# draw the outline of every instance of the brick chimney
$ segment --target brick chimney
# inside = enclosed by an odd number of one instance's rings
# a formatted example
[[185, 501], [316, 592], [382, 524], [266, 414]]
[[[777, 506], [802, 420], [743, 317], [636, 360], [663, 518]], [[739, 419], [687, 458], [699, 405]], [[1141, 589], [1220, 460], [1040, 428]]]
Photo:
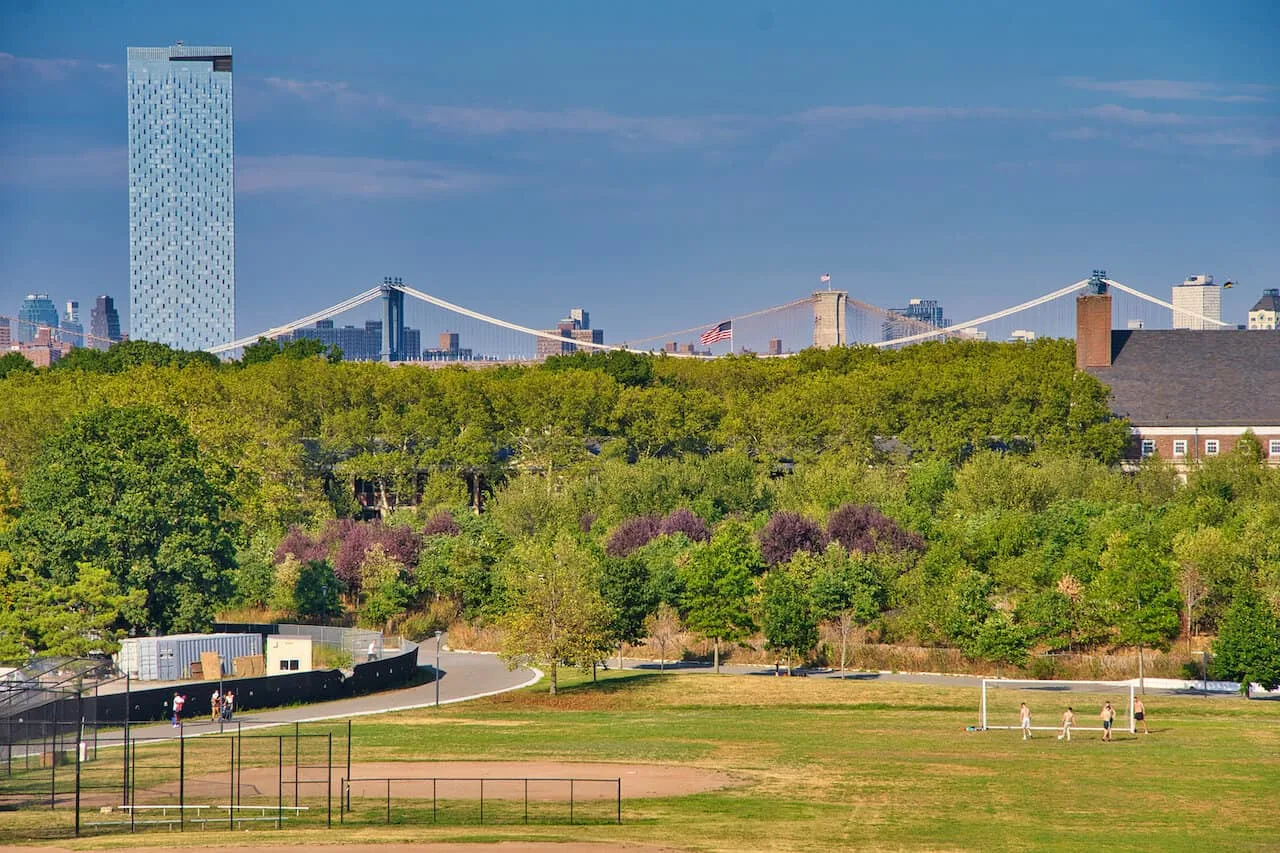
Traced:
[[1080, 370], [1091, 368], [1107, 368], [1111, 366], [1112, 296], [1108, 293], [1088, 292], [1077, 297], [1076, 368]]

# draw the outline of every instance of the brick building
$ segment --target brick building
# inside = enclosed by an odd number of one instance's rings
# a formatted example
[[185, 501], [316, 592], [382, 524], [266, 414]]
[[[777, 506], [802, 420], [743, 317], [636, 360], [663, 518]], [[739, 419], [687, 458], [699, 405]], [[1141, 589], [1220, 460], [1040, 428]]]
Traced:
[[1110, 387], [1113, 412], [1130, 420], [1133, 438], [1127, 455], [1130, 464], [1153, 454], [1182, 467], [1205, 458], [1231, 451], [1246, 430], [1257, 435], [1268, 464], [1280, 466], [1280, 335], [1262, 330], [1112, 330], [1111, 295], [1094, 292], [1077, 298], [1077, 369], [1086, 370]]

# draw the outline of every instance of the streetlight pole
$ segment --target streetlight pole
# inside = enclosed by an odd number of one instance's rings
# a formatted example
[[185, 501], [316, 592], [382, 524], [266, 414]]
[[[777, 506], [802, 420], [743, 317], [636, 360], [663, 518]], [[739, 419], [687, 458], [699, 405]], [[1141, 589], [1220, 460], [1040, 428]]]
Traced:
[[438, 709], [440, 702], [440, 693], [439, 689], [440, 679], [440, 648], [442, 631], [436, 629], [435, 633], [436, 645], [436, 655], [434, 675], [435, 687], [435, 705]]

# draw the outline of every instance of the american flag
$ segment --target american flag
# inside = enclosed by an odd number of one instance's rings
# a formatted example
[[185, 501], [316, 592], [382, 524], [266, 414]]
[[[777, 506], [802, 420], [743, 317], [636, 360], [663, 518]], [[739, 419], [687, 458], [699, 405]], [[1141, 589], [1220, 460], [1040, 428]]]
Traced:
[[728, 340], [732, 340], [732, 320], [727, 320], [703, 332], [700, 338], [701, 345], [709, 345]]
[[830, 283], [831, 279], [831, 275], [828, 273], [820, 275], [820, 283]]

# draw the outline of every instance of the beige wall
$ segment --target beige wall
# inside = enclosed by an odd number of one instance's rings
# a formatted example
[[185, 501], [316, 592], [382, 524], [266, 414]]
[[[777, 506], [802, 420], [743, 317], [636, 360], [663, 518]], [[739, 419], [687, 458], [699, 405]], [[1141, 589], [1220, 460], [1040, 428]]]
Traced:
[[[288, 674], [296, 672], [307, 672], [312, 670], [312, 642], [311, 637], [267, 636], [265, 656], [268, 676]], [[286, 667], [282, 668], [281, 661], [286, 662]]]

